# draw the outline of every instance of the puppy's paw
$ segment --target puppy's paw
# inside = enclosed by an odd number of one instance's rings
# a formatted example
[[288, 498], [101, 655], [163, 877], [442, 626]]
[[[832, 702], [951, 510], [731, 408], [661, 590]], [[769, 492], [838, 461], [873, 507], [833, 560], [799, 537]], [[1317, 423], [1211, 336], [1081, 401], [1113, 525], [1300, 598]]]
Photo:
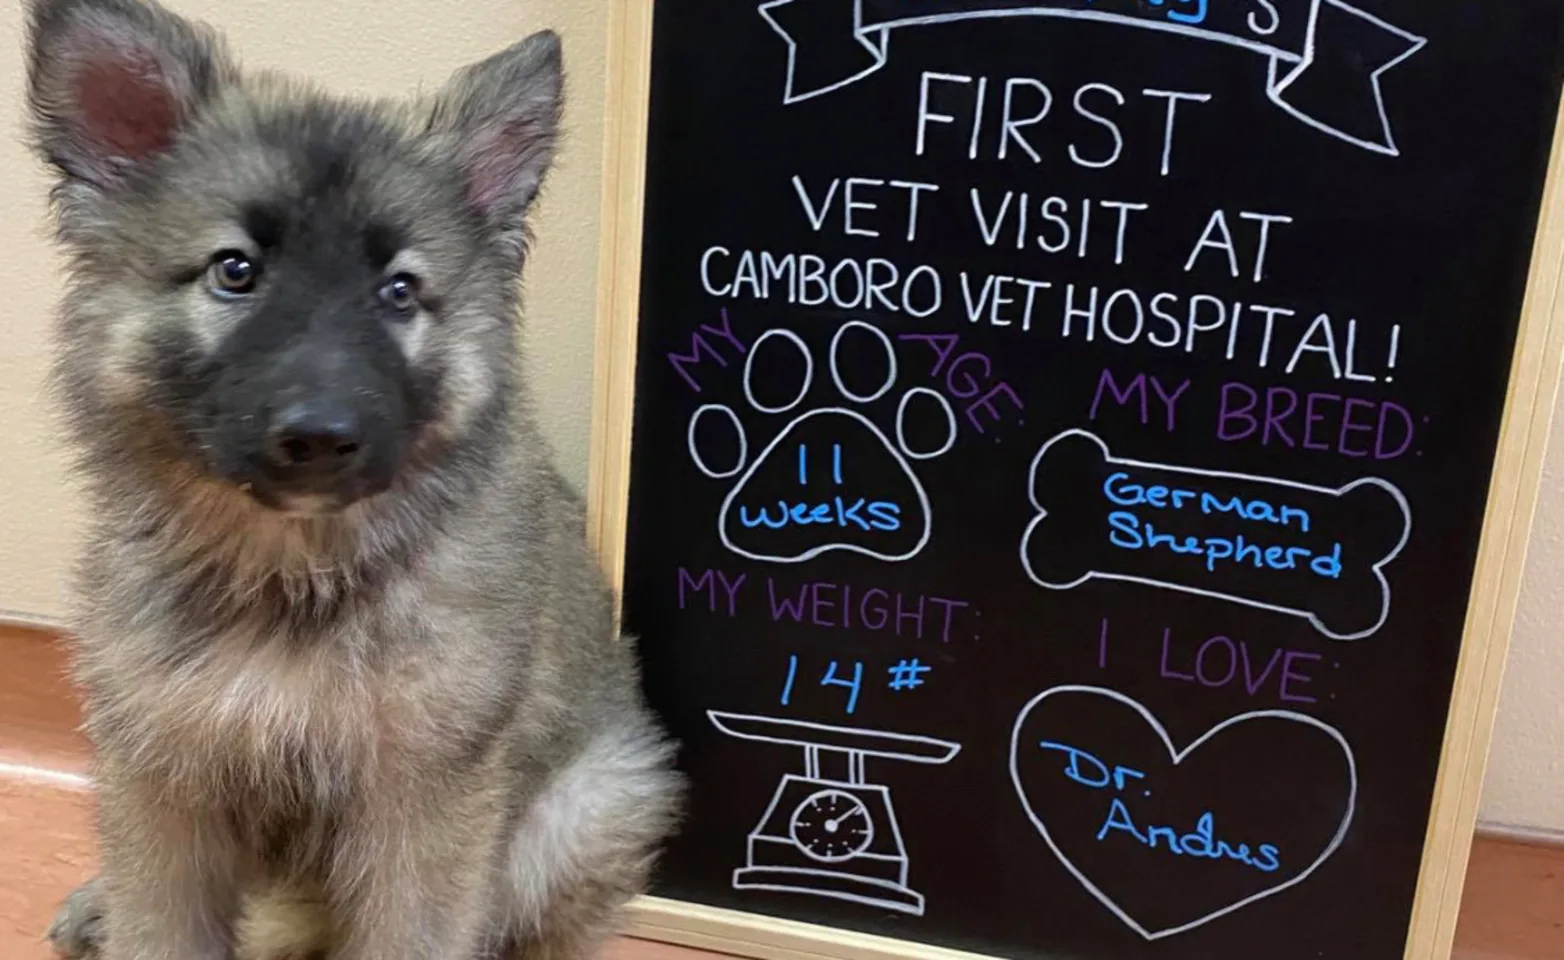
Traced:
[[71, 892], [62, 904], [46, 934], [47, 938], [57, 953], [68, 960], [95, 960], [99, 955], [103, 923], [103, 898], [99, 879], [94, 877]]

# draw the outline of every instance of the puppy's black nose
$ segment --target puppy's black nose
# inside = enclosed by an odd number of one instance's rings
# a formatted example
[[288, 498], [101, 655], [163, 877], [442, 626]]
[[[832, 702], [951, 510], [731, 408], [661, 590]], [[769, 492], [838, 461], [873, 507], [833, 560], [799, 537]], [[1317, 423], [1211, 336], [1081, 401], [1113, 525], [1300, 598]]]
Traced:
[[318, 473], [329, 473], [346, 468], [356, 462], [363, 448], [362, 428], [358, 417], [350, 411], [339, 407], [308, 405], [295, 405], [281, 411], [274, 422], [269, 438], [269, 453], [274, 465], [292, 471]]

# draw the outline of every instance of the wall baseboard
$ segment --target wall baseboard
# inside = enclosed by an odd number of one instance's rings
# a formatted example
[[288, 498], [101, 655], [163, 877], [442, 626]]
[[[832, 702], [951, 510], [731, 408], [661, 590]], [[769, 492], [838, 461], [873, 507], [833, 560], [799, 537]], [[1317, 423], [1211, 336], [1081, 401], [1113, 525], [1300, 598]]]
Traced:
[[34, 614], [18, 611], [0, 609], [0, 627], [14, 627], [28, 630], [58, 633], [62, 633], [67, 628], [61, 620], [44, 615]]
[[1476, 832], [1478, 837], [1485, 839], [1564, 849], [1564, 830], [1524, 825], [1509, 824], [1490, 821], [1479, 821]]

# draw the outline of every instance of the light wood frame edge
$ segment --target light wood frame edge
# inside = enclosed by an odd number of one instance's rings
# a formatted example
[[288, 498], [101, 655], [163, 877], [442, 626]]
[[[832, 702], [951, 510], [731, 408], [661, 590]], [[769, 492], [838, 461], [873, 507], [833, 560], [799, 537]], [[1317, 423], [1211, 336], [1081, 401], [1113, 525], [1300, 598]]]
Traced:
[[[1564, 353], [1564, 283], [1564, 108], [1561, 104], [1495, 462], [1419, 880], [1407, 938], [1405, 960], [1441, 960], [1451, 953], [1497, 704]], [[588, 531], [617, 600], [623, 577], [633, 411], [654, 0], [609, 0], [604, 167], [594, 369], [593, 420], [588, 499]], [[978, 954], [657, 897], [640, 897], [630, 907], [627, 933], [642, 938], [764, 960], [978, 960]]]
[[655, 897], [643, 897], [631, 904], [626, 932], [631, 936], [759, 960], [990, 960], [986, 955], [706, 905]]
[[604, 150], [594, 367], [593, 408], [587, 503], [588, 534], [614, 593], [617, 613], [624, 566], [623, 533], [626, 528], [634, 393], [647, 123], [649, 103], [652, 20], [652, 0], [610, 0], [606, 45], [607, 87], [605, 94]]
[[1561, 101], [1546, 180], [1501, 427], [1449, 715], [1405, 956], [1406, 960], [1429, 960], [1451, 956], [1496, 713], [1560, 380], [1564, 348], [1564, 158], [1564, 105]]

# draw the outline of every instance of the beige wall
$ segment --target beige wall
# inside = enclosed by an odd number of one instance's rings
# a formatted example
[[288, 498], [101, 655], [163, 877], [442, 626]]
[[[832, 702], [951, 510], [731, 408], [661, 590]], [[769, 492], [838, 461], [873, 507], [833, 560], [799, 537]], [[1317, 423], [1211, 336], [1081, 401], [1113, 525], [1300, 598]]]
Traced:
[[[546, 426], [570, 478], [584, 487], [587, 468], [603, 80], [606, 0], [278, 0], [248, 5], [202, 0], [168, 0], [176, 9], [224, 23], [238, 52], [251, 62], [311, 71], [339, 89], [393, 93], [438, 83], [449, 70], [545, 25], [564, 34], [570, 80], [566, 146], [539, 215], [540, 242], [529, 272], [530, 361]], [[40, 387], [47, 356], [46, 323], [58, 290], [56, 259], [42, 231], [44, 180], [16, 141], [20, 118], [19, 5], [15, 0], [0, 1], [0, 172], [0, 290], [5, 290], [0, 364], [0, 615], [49, 620], [63, 611], [62, 590], [79, 515], [56, 452]], [[1500, 718], [1484, 811], [1485, 818], [1510, 825], [1564, 832], [1564, 559], [1564, 441], [1552, 448]]]
[[1564, 834], [1564, 395], [1560, 394], [1527, 557], [1527, 568], [1515, 623], [1486, 783], [1482, 816], [1491, 824]]

